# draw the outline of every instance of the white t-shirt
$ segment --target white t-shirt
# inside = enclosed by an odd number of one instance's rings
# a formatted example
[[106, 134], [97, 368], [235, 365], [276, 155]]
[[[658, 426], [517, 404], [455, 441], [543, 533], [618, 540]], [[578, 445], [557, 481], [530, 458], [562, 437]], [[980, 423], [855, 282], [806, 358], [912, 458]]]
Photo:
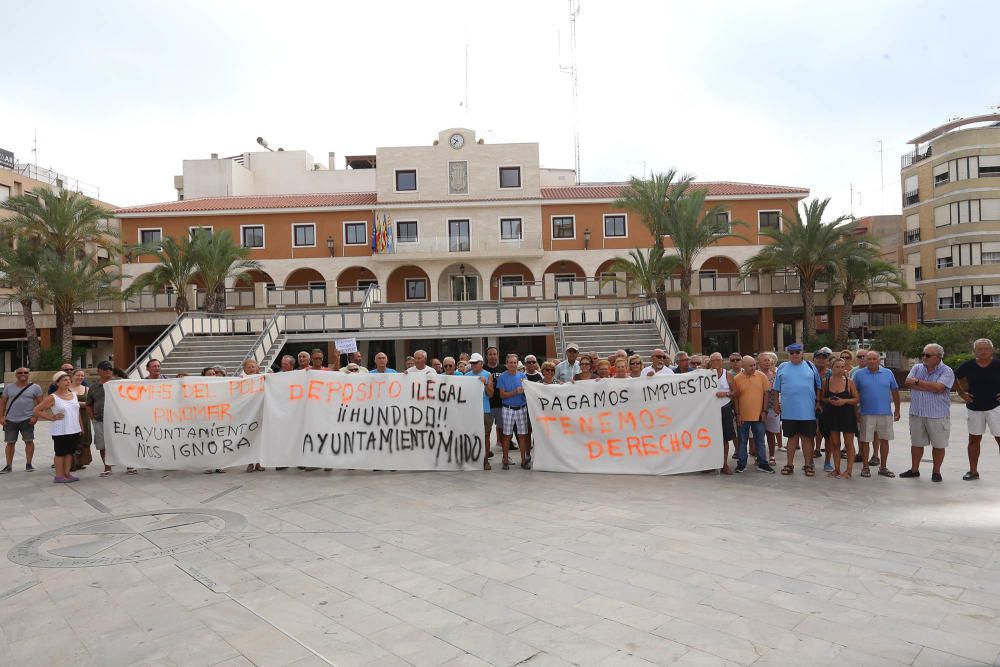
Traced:
[[406, 370], [406, 374], [413, 375], [437, 375], [436, 371], [430, 366], [426, 366], [421, 370], [415, 366]]
[[642, 370], [640, 376], [642, 377], [661, 376], [666, 375], [673, 374], [673, 372], [668, 366], [664, 365], [659, 371], [654, 371], [653, 366], [648, 366]]

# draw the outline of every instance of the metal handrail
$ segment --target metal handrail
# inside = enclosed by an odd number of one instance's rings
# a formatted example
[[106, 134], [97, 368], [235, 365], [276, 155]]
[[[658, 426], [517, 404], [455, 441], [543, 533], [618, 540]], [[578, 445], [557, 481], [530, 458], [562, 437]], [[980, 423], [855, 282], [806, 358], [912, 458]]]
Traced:
[[[279, 314], [275, 314], [263, 328], [260, 334], [254, 342], [242, 361], [253, 358], [255, 362], [260, 363], [266, 355], [274, 341], [281, 333], [280, 327], [278, 323], [279, 318]], [[258, 357], [258, 350], [263, 350], [263, 356]], [[268, 337], [268, 335], [274, 331], [274, 335]]]
[[[145, 363], [152, 359], [154, 351], [161, 350], [163, 341], [168, 337], [172, 340], [174, 330], [180, 327], [182, 320], [189, 317], [189, 312], [185, 311], [177, 316], [172, 324], [163, 331], [129, 367], [126, 372], [130, 379], [141, 379], [143, 376], [143, 371]], [[162, 361], [169, 352], [156, 358]], [[182, 330], [181, 335], [182, 340], [184, 335]]]
[[369, 284], [365, 291], [361, 306], [362, 312], [369, 312], [374, 304], [381, 303], [381, 287], [377, 282], [372, 284]]
[[654, 298], [646, 302], [653, 308], [654, 320], [662, 338], [669, 349], [665, 350], [672, 356], [675, 355], [680, 349], [673, 335], [666, 318], [658, 302]]
[[565, 329], [564, 329], [560, 307], [558, 299], [555, 304], [556, 320], [556, 330], [555, 334], [556, 342], [556, 355], [558, 356], [564, 353], [568, 343], [566, 339]]

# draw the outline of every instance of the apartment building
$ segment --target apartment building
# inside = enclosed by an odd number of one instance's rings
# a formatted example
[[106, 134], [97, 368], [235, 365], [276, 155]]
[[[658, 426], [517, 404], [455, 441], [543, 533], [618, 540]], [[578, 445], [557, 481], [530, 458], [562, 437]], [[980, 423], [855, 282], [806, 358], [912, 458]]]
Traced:
[[914, 267], [922, 321], [940, 322], [981, 317], [1000, 317], [1000, 247], [1000, 114], [987, 114], [948, 122], [911, 140], [914, 150], [902, 156], [901, 177], [904, 226], [903, 251], [906, 263]]

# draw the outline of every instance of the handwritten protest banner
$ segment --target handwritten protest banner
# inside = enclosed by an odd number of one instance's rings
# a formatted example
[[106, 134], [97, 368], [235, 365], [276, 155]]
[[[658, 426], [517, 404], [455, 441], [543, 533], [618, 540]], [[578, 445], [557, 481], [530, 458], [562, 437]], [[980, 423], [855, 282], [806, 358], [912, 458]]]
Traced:
[[356, 338], [346, 338], [342, 339], [336, 339], [335, 344], [336, 348], [339, 353], [344, 354], [356, 352], [358, 351], [357, 342]]
[[274, 374], [267, 377], [264, 411], [264, 447], [262, 463], [267, 466], [287, 466], [298, 465], [337, 468], [395, 470], [481, 470], [484, 453], [484, 434], [482, 404], [483, 385], [478, 378], [456, 376], [388, 374], [351, 375], [308, 370]]
[[715, 373], [700, 370], [689, 373], [636, 379], [606, 379], [561, 385], [524, 382], [532, 428], [534, 469], [539, 471], [665, 475], [719, 468], [724, 462], [720, 410], [725, 401], [714, 396], [718, 385]]
[[106, 449], [109, 464], [152, 469], [211, 469], [250, 464], [260, 461], [265, 375], [243, 378], [186, 377], [169, 380], [116, 380], [105, 385], [105, 414], [104, 421]]

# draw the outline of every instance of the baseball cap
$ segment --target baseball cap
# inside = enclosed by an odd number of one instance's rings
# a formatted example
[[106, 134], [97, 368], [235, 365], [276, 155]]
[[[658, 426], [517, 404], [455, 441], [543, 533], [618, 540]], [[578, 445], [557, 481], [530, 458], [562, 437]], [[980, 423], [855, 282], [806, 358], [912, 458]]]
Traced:
[[114, 368], [112, 363], [109, 361], [102, 361], [98, 363], [97, 368], [99, 370], [111, 371]]
[[814, 357], [830, 357], [830, 353], [824, 348], [815, 351], [813, 354]]
[[793, 351], [803, 351], [803, 345], [799, 343], [794, 343], [786, 346], [786, 351], [792, 352]]
[[579, 352], [580, 348], [579, 347], [576, 343], [570, 343], [566, 346], [566, 350], [573, 350]]
[[831, 348], [824, 346], [819, 350], [828, 356], [832, 356], [833, 352]]
[[484, 359], [482, 355], [478, 353], [473, 353], [470, 357], [470, 363], [483, 363]]

